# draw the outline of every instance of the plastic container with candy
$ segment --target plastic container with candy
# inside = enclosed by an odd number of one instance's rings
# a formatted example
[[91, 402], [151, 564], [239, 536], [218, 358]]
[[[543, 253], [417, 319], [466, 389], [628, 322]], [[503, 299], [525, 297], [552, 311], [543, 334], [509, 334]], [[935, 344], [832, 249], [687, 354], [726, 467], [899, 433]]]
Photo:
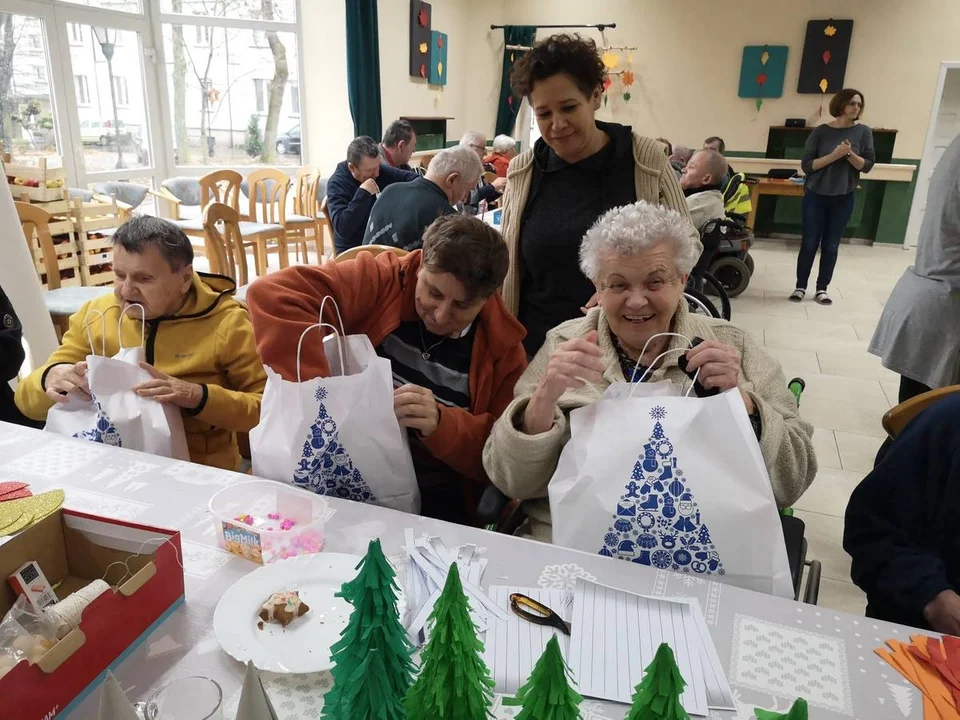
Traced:
[[232, 485], [220, 491], [211, 498], [209, 505], [217, 533], [220, 547], [231, 553], [260, 564], [264, 564], [305, 554], [321, 552], [324, 545], [324, 523], [329, 511], [328, 503], [320, 496], [275, 481], [255, 480]]

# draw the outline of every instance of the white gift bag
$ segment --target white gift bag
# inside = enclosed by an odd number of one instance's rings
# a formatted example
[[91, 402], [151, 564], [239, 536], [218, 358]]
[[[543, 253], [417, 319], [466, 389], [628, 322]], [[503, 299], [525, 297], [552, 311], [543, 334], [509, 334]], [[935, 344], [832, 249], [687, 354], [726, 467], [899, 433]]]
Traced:
[[759, 447], [739, 391], [734, 389], [709, 398], [683, 397], [653, 386], [635, 391], [626, 383], [612, 385], [599, 402], [570, 412], [570, 436], [548, 488], [555, 544], [700, 578], [708, 578], [752, 590], [792, 598], [793, 586], [777, 507]]
[[[289, 483], [325, 495], [380, 505], [415, 514], [420, 511], [420, 495], [406, 431], [400, 427], [395, 415], [391, 362], [377, 355], [368, 337], [360, 335], [344, 336], [341, 329], [322, 322], [308, 328], [301, 336], [297, 354], [298, 383], [286, 381], [266, 366], [267, 381], [262, 400], [260, 423], [249, 434], [254, 475]], [[330, 376], [303, 381], [300, 377], [300, 355], [304, 339], [311, 329], [329, 327], [334, 333], [323, 338], [323, 348], [330, 370]]]
[[[139, 397], [132, 389], [151, 379], [150, 373], [138, 366], [145, 358], [142, 342], [140, 347], [121, 348], [115, 357], [109, 358], [92, 353], [87, 358], [87, 377], [92, 401], [71, 396], [66, 404], [54, 406], [48, 413], [46, 429], [73, 437], [182, 460], [190, 460], [181, 413], [178, 407]], [[141, 339], [145, 336], [145, 322], [141, 316]]]

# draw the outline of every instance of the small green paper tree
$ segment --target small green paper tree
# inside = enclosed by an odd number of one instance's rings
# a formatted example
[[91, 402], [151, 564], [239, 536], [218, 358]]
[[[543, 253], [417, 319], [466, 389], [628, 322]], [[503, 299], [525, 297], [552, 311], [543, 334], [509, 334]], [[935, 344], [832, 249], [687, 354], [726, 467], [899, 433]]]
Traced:
[[492, 717], [489, 711], [492, 701], [493, 681], [482, 658], [483, 644], [478, 640], [475, 627], [469, 613], [469, 603], [463, 591], [457, 566], [454, 562], [449, 570], [444, 588], [430, 616], [430, 637], [421, 654], [421, 670], [418, 678], [407, 694], [405, 702], [408, 720], [485, 720]]
[[802, 698], [797, 698], [790, 709], [786, 714], [755, 708], [754, 713], [758, 720], [808, 720], [808, 709], [807, 702]]
[[679, 672], [672, 649], [665, 643], [661, 643], [652, 662], [646, 669], [642, 681], [636, 687], [630, 712], [625, 720], [689, 720], [689, 716], [680, 703], [679, 699], [686, 684]]
[[353, 605], [351, 616], [340, 638], [331, 648], [334, 667], [331, 672], [334, 686], [325, 696], [322, 718], [334, 720], [399, 720], [406, 717], [403, 706], [403, 700], [413, 680], [414, 666], [412, 659], [413, 647], [400, 621], [396, 606], [397, 594], [394, 570], [383, 555], [379, 539], [369, 542], [367, 554], [358, 566], [358, 573], [355, 579], [344, 584], [337, 595]]
[[570, 670], [562, 656], [556, 634], [549, 641], [544, 652], [534, 667], [526, 684], [520, 688], [515, 698], [504, 698], [504, 705], [522, 705], [522, 711], [516, 716], [516, 720], [578, 720], [582, 717], [579, 710], [579, 705], [583, 699], [569, 684]]

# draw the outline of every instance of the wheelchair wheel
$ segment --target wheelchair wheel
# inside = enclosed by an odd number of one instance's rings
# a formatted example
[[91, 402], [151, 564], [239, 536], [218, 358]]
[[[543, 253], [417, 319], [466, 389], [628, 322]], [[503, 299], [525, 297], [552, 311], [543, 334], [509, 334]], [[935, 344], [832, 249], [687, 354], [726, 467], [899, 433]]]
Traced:
[[755, 262], [753, 257], [748, 253], [744, 256], [744, 262], [751, 276], [751, 278], [754, 273], [755, 269]]
[[702, 292], [710, 298], [719, 310], [722, 318], [729, 321], [732, 313], [729, 296], [725, 289], [718, 279], [709, 272], [704, 272]]
[[692, 288], [685, 289], [685, 297], [688, 303], [689, 311], [691, 313], [720, 319], [722, 316], [714, 303], [706, 296], [702, 293]]
[[745, 262], [736, 257], [726, 256], [718, 259], [712, 263], [709, 272], [718, 279], [730, 298], [736, 297], [746, 290], [750, 281], [751, 274]]

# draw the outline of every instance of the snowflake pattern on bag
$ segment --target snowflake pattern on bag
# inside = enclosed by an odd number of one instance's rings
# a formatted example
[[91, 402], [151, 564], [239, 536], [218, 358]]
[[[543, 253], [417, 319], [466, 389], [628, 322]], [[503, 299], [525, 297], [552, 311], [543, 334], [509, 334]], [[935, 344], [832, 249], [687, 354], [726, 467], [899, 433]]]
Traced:
[[74, 433], [72, 437], [89, 441], [117, 447], [122, 447], [122, 440], [117, 430], [105, 413], [99, 402], [94, 400], [97, 413], [97, 422], [92, 430], [81, 431]]
[[662, 406], [655, 406], [649, 414], [656, 421], [652, 435], [644, 446], [644, 453], [637, 461], [614, 514], [612, 524], [603, 535], [603, 544], [598, 554], [678, 572], [711, 575], [725, 575], [720, 556], [711, 540], [708, 527], [703, 523], [698, 505], [687, 485], [674, 453], [674, 446], [664, 433], [660, 420], [666, 418], [667, 410]]
[[363, 502], [376, 502], [376, 498], [353, 463], [352, 459], [340, 442], [337, 424], [329, 415], [323, 402], [327, 396], [327, 388], [318, 388], [315, 397], [319, 403], [317, 418], [310, 428], [302, 450], [301, 457], [293, 478], [293, 485], [311, 490], [318, 494]]

